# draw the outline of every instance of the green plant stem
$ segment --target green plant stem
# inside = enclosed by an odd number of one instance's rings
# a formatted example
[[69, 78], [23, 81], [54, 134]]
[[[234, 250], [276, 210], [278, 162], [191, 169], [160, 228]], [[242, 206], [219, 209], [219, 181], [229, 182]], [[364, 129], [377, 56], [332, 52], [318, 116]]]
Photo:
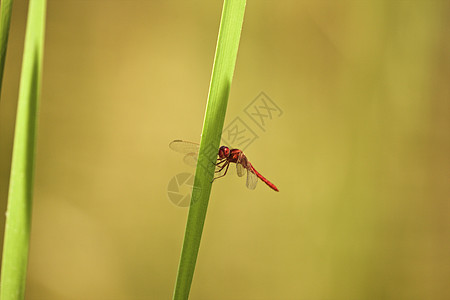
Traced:
[[40, 93], [45, 21], [46, 0], [30, 0], [29, 5], [22, 69], [20, 81], [19, 95], [15, 130], [10, 182], [9, 190], [4, 243], [0, 298], [2, 300], [23, 299], [24, 295], [28, 258], [31, 223], [32, 194], [33, 190], [33, 175], [36, 137], [38, 98]]
[[3, 77], [5, 60], [6, 58], [6, 53], [8, 41], [9, 32], [11, 16], [12, 6], [12, 0], [2, 0], [0, 8], [0, 93], [1, 95]]
[[194, 272], [209, 200], [217, 155], [223, 127], [231, 83], [234, 71], [245, 10], [246, 0], [225, 0], [223, 8], [210, 87], [199, 152], [199, 157], [197, 165], [184, 239], [173, 299], [188, 299]]

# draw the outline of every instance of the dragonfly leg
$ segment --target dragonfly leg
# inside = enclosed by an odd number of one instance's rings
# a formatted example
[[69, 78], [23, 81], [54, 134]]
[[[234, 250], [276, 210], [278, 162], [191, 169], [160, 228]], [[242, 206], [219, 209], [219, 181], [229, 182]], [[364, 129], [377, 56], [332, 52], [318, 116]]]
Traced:
[[217, 166], [219, 165], [225, 161], [226, 161], [226, 158], [222, 158], [224, 159], [219, 159], [217, 163], [213, 163]]
[[225, 164], [229, 161], [225, 158], [223, 159], [222, 159], [216, 164], [214, 164], [218, 167], [220, 167], [220, 164]]
[[[223, 169], [224, 165], [225, 167], [227, 163], [229, 163], [226, 159], [222, 159], [219, 163], [216, 164], [216, 168], [217, 167], [221, 169]], [[224, 164], [222, 165], [219, 164]]]
[[228, 165], [229, 163], [227, 160], [222, 166], [218, 166], [220, 169], [214, 172], [216, 173], [220, 173], [224, 168], [224, 167]]
[[217, 166], [225, 161], [225, 159], [219, 159], [215, 162], [211, 162], [213, 165]]
[[213, 181], [219, 178], [224, 177], [227, 173], [230, 163], [229, 162], [225, 165], [227, 166], [225, 170], [224, 174], [214, 178]]

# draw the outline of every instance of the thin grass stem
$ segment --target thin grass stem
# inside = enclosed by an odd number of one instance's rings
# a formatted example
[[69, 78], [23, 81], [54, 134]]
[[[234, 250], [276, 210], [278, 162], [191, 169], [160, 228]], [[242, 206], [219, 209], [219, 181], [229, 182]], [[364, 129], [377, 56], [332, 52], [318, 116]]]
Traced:
[[3, 254], [3, 262], [1, 272], [1, 281], [0, 300], [7, 300], [23, 299], [24, 297], [31, 225], [34, 159], [36, 141], [38, 100], [40, 93], [43, 52], [46, 5], [46, 0], [30, 0], [28, 15], [21, 75], [15, 131], [7, 210]]
[[10, 24], [13, 0], [2, 0], [0, 4], [0, 94], [1, 94], [3, 78], [5, 61], [6, 57], [6, 53], [8, 41]]
[[218, 150], [225, 117], [229, 93], [235, 66], [244, 16], [246, 0], [225, 0], [223, 8], [210, 86], [199, 152], [199, 157], [197, 165], [184, 239], [173, 299], [188, 299], [196, 263], [211, 190]]

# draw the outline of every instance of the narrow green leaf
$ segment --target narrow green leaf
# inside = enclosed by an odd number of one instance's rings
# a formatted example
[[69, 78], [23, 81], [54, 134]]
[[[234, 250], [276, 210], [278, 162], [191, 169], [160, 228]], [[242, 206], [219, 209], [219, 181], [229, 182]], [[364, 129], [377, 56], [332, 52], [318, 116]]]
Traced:
[[186, 228], [173, 299], [188, 299], [196, 262], [210, 195], [216, 160], [224, 122], [230, 88], [234, 71], [245, 10], [246, 0], [225, 0], [223, 8], [210, 87], [205, 115], [197, 165]]
[[2, 89], [2, 84], [6, 54], [9, 32], [11, 15], [12, 7], [12, 0], [1, 0], [0, 13], [0, 94]]
[[22, 69], [20, 83], [13, 152], [6, 221], [1, 278], [0, 300], [24, 299], [24, 295], [29, 246], [29, 240], [31, 225], [31, 214], [32, 202], [34, 158], [36, 138], [38, 99], [40, 93], [45, 21], [46, 0], [30, 0], [29, 5]]

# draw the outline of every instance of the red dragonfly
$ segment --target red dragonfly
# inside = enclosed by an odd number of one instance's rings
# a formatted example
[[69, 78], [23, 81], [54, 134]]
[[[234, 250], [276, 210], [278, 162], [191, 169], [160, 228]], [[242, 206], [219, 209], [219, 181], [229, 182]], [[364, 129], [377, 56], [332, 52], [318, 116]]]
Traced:
[[[236, 149], [231, 149], [225, 146], [221, 146], [218, 152], [219, 157], [216, 164], [219, 169], [215, 172], [218, 173], [225, 169], [223, 174], [214, 178], [214, 180], [225, 176], [231, 163], [235, 163], [238, 177], [242, 177], [247, 172], [246, 186], [250, 189], [255, 189], [258, 181], [258, 178], [275, 191], [279, 191], [277, 187], [258, 172], [248, 160], [243, 151]], [[197, 161], [199, 146], [199, 144], [191, 142], [179, 140], [174, 140], [168, 146], [173, 150], [185, 154], [184, 161], [187, 165], [195, 166]]]

